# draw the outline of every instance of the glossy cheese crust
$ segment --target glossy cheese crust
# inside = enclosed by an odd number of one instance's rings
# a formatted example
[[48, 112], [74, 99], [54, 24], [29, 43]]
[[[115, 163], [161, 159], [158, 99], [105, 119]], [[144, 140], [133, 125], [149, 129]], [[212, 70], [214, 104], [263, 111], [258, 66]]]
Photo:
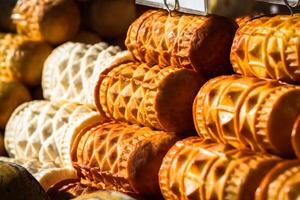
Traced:
[[171, 66], [183, 67], [189, 69], [201, 72], [204, 76], [213, 76], [226, 73], [231, 72], [231, 68], [229, 58], [230, 49], [237, 25], [232, 21], [223, 17], [211, 16], [206, 17], [174, 13], [170, 16], [167, 11], [157, 10], [150, 10], [137, 19], [130, 27], [128, 31], [125, 43], [128, 49], [138, 61], [144, 62], [150, 65]]
[[[238, 148], [250, 148], [256, 151], [265, 151], [286, 157], [293, 157], [295, 153], [291, 143], [292, 134], [295, 124], [299, 123], [298, 117], [300, 113], [300, 87], [282, 83], [275, 80], [263, 80], [255, 78], [243, 77], [234, 75], [232, 76], [224, 76], [218, 77], [209, 81], [202, 87], [194, 101], [193, 113], [195, 125], [199, 135], [205, 138], [209, 138], [220, 143], [228, 143]], [[299, 130], [297, 127], [294, 134], [298, 134]]]
[[111, 119], [125, 121], [129, 123], [145, 126], [155, 129], [166, 131], [173, 131], [177, 132], [194, 131], [191, 109], [193, 100], [197, 92], [205, 80], [197, 73], [187, 69], [170, 67], [163, 67], [156, 65], [152, 67], [144, 63], [140, 63], [129, 59], [119, 63], [105, 72], [101, 73], [98, 83], [95, 89], [95, 99], [97, 108], [102, 114]]
[[300, 83], [300, 53], [299, 55], [300, 17], [299, 13], [292, 16], [284, 15], [278, 15], [271, 17], [268, 16], [250, 20], [246, 23], [243, 23], [236, 33], [232, 47], [231, 54], [231, 62], [236, 73], [237, 73], [247, 76], [253, 76], [265, 79], [270, 78], [285, 81], [291, 83]]
[[169, 148], [179, 139], [174, 133], [170, 133], [159, 131], [154, 131], [149, 128], [132, 125], [121, 122], [108, 122], [106, 123], [92, 126], [83, 130], [76, 138], [72, 150], [72, 156], [73, 166], [77, 169], [79, 176], [82, 180], [81, 184], [93, 186], [99, 189], [104, 189], [120, 191], [130, 194], [152, 195], [158, 197], [160, 195], [158, 183], [158, 171], [162, 161], [163, 157]]

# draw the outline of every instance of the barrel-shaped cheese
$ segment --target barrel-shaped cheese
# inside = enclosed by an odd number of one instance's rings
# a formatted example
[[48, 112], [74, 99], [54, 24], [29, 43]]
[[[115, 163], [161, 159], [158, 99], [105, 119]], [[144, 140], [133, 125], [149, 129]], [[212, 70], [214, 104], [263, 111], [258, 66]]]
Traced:
[[126, 53], [126, 51], [122, 51], [118, 46], [111, 46], [106, 43], [102, 42], [91, 45], [79, 43], [68, 42], [56, 48], [47, 59], [44, 65], [42, 80], [42, 85], [44, 98], [53, 101], [59, 101], [61, 100], [89, 105], [95, 107], [94, 94], [94, 89], [101, 73], [103, 71], [111, 64], [115, 58]]
[[31, 100], [31, 98], [28, 90], [22, 83], [15, 81], [4, 81], [0, 80], [0, 128], [3, 129], [5, 128], [6, 124], [14, 110], [16, 108], [23, 103]]
[[115, 120], [127, 121], [126, 122], [165, 131], [186, 132], [194, 130], [192, 115], [192, 104], [197, 92], [205, 80], [202, 76], [195, 72], [187, 69], [172, 67], [173, 66], [163, 67], [158, 65], [150, 66], [144, 63], [140, 63], [130, 59], [125, 59], [117, 62], [101, 74], [97, 85], [95, 89], [95, 102], [98, 109], [104, 115]]
[[293, 157], [295, 153], [293, 149], [292, 140], [292, 132], [297, 135], [300, 129], [293, 129], [299, 123], [297, 119], [300, 114], [300, 87], [286, 84], [276, 81], [245, 77], [234, 75], [232, 76], [224, 76], [218, 77], [207, 82], [200, 90], [194, 102], [194, 122], [199, 135], [204, 137], [209, 138], [221, 143], [229, 143], [238, 148], [250, 148], [256, 151], [265, 151], [277, 154], [286, 157]]
[[173, 13], [170, 16], [168, 12], [160, 10], [151, 10], [146, 12], [141, 16], [130, 26], [125, 43], [129, 51], [133, 54], [134, 58], [151, 66], [157, 64], [161, 66], [177, 66], [201, 72], [205, 76], [214, 76], [231, 72], [231, 65], [229, 59], [230, 49], [237, 25], [231, 20], [226, 18], [214, 16], [201, 16]]
[[291, 83], [300, 83], [300, 55], [299, 53], [300, 49], [299, 45], [300, 29], [300, 14], [296, 14], [292, 16], [288, 15], [277, 15], [272, 17], [268, 16], [263, 17], [251, 20], [241, 25], [235, 36], [231, 52], [231, 61], [235, 72], [247, 76], [253, 76], [265, 79], [270, 78], [285, 81]]
[[0, 36], [0, 80], [18, 80], [29, 86], [35, 86], [40, 85], [43, 66], [46, 59], [51, 52], [53, 48], [48, 44], [41, 41], [35, 41], [24, 36], [15, 34], [7, 34], [1, 33]]
[[154, 131], [147, 127], [140, 127], [136, 125], [132, 125], [122, 122], [113, 122], [100, 123], [85, 129], [77, 136], [73, 144], [72, 153], [72, 159], [74, 167], [76, 168], [81, 179], [81, 183], [99, 190], [108, 189], [135, 195], [144, 195], [153, 198], [160, 197], [158, 182], [158, 171], [165, 153], [179, 139], [173, 132]]
[[253, 200], [255, 192], [265, 175], [276, 163], [280, 161], [280, 158], [265, 154], [257, 153], [246, 150], [237, 150], [227, 145], [214, 143], [211, 141], [204, 140], [198, 137], [192, 137], [178, 142], [169, 150], [164, 159], [159, 174], [160, 187], [163, 195], [166, 200], [204, 200], [211, 199], [222, 200], [226, 199], [245, 200]]

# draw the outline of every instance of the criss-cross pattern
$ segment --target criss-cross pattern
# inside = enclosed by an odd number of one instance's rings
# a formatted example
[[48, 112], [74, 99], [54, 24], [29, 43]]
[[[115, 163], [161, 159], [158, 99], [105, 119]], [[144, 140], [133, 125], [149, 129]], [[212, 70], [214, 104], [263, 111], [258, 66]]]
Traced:
[[28, 36], [33, 39], [37, 40], [41, 40], [42, 36], [40, 32], [40, 28], [39, 19], [41, 15], [46, 4], [51, 3], [51, 0], [22, 0], [18, 1], [13, 11], [12, 18], [16, 26], [18, 33]]
[[285, 16], [263, 17], [249, 21], [248, 23], [243, 24], [236, 34], [233, 44], [231, 54], [231, 59], [235, 72], [248, 76], [255, 76], [261, 78], [269, 78], [281, 80], [294, 83], [300, 83], [300, 60], [299, 53], [300, 15], [296, 14], [293, 16]]
[[[169, 145], [166, 138], [174, 138], [174, 134], [167, 133], [160, 131], [154, 131], [146, 127], [140, 127], [136, 125], [132, 125], [122, 122], [109, 122], [94, 127], [81, 135], [76, 140], [72, 149], [72, 159], [75, 167], [79, 172], [80, 176], [85, 180], [84, 184], [96, 187], [99, 189], [108, 189], [132, 193], [136, 193], [132, 185], [135, 180], [132, 177], [136, 171], [131, 171], [135, 168], [140, 169], [135, 165], [143, 163], [135, 163], [129, 158], [135, 158], [135, 155], [140, 153], [139, 146], [142, 144], [151, 144], [156, 147], [163, 145]], [[143, 152], [146, 154], [154, 152]]]
[[105, 76], [103, 76], [103, 80], [100, 87], [100, 99], [101, 109], [105, 112], [106, 116], [113, 119], [126, 121], [133, 124], [137, 124], [161, 130], [164, 130], [157, 115], [156, 105], [157, 97], [160, 91], [160, 84], [168, 75], [176, 73], [180, 69], [171, 67], [163, 67], [156, 65], [152, 67], [142, 63], [130, 62], [118, 66], [113, 69]]
[[211, 18], [192, 15], [183, 15], [175, 13], [172, 16], [163, 11], [149, 11], [133, 23], [129, 29], [126, 41], [126, 45], [129, 51], [131, 51], [136, 59], [140, 61], [145, 62], [151, 65], [157, 64], [163, 66], [173, 66], [184, 67], [192, 70], [193, 68], [190, 58], [190, 54], [191, 42], [196, 29], [204, 25]]
[[[277, 81], [267, 81], [255, 78], [235, 76], [223, 76], [211, 80], [205, 84], [198, 94], [194, 103], [193, 114], [196, 127], [199, 135], [209, 139], [212, 139], [220, 143], [228, 143], [238, 148], [250, 148], [256, 151], [264, 151], [282, 153], [284, 154], [282, 150], [278, 150], [274, 145], [274, 138], [277, 130], [270, 131], [268, 127], [270, 122], [277, 113], [269, 113], [278, 107], [277, 103], [282, 96], [286, 95], [300, 89], [298, 87], [281, 83]], [[285, 137], [289, 137], [290, 132], [286, 131], [286, 133], [280, 133]], [[293, 97], [285, 101], [293, 101]], [[295, 108], [295, 115], [299, 111]], [[292, 123], [289, 128], [292, 129]], [[294, 114], [290, 113], [293, 117]], [[285, 150], [289, 147], [287, 146]]]
[[73, 43], [69, 42], [60, 46], [53, 51], [46, 61], [44, 68], [42, 84], [44, 96], [45, 98], [53, 101], [66, 100], [73, 102], [77, 102], [94, 106], [94, 93], [93, 95], [94, 88], [101, 72], [108, 67], [110, 63], [122, 53], [119, 47], [113, 46], [108, 46], [108, 44], [102, 42], [94, 45], [90, 45], [78, 43]]
[[38, 101], [34, 101], [32, 102], [26, 103], [21, 106], [14, 112], [9, 121], [6, 128], [5, 139], [5, 144], [10, 157], [21, 159], [36, 159], [42, 163], [52, 162], [59, 166], [63, 165], [61, 154], [62, 145], [67, 145], [62, 143], [64, 133], [69, 130], [68, 124], [79, 119], [87, 116], [94, 112], [91, 108], [81, 105], [73, 103]]
[[[184, 199], [188, 200], [223, 199], [241, 199], [242, 197], [244, 188], [248, 188], [253, 184], [251, 180], [249, 180], [254, 172], [257, 176], [254, 178], [262, 179], [266, 172], [280, 160], [278, 157], [262, 154], [257, 154], [253, 152], [234, 149], [226, 147], [226, 145], [218, 144], [195, 137], [191, 137], [177, 143], [170, 149], [165, 157], [159, 172], [159, 178], [161, 190], [166, 199]], [[265, 165], [265, 169], [261, 169], [260, 165]], [[250, 191], [249, 194], [253, 195], [254, 191]]]

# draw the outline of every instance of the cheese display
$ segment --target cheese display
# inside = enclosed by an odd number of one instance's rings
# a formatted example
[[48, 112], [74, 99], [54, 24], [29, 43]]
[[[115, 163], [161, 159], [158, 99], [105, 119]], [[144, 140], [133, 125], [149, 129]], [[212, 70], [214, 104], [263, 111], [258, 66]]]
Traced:
[[[300, 78], [299, 73], [300, 57], [300, 15], [297, 8], [289, 8], [293, 15], [284, 15], [281, 7], [256, 5], [255, 0], [239, 0], [171, 1], [143, 0], [134, 1], [118, 0], [0, 0], [0, 103], [0, 199], [7, 200], [31, 199], [48, 200], [164, 200], [300, 200]], [[160, 6], [166, 10], [149, 8], [145, 5]], [[144, 5], [135, 7], [134, 3]], [[269, 12], [278, 14], [264, 15]]]
[[300, 113], [300, 87], [295, 86], [282, 83], [275, 80], [264, 80], [233, 75], [234, 76], [221, 76], [207, 82], [200, 90], [197, 97], [194, 102], [194, 121], [199, 135], [205, 138], [209, 138], [221, 143], [228, 143], [238, 148], [250, 148], [256, 151], [265, 151], [286, 157], [293, 157], [294, 151], [291, 142], [293, 128]]
[[106, 116], [110, 118], [161, 130], [166, 131], [172, 131], [179, 132], [190, 131], [194, 129], [191, 110], [193, 100], [198, 90], [204, 82], [206, 80], [195, 72], [183, 68], [163, 67], [156, 65], [152, 67], [144, 63], [140, 63], [130, 59], [123, 59], [101, 74], [97, 85], [95, 89], [95, 99], [98, 110]]

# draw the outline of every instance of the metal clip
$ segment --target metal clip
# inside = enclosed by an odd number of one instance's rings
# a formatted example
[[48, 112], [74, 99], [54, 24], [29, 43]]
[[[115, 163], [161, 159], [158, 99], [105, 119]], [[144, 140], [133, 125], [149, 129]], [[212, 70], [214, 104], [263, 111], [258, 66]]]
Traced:
[[170, 16], [172, 16], [172, 12], [177, 11], [178, 11], [180, 6], [179, 5], [179, 0], [175, 0], [175, 4], [173, 10], [171, 10], [167, 2], [167, 0], [163, 0], [164, 2], [164, 4]]
[[297, 7], [299, 5], [300, 1], [300, 0], [298, 0], [298, 2], [296, 4], [292, 5], [289, 4], [288, 0], [283, 0], [285, 5], [286, 5], [289, 10], [291, 15], [293, 16], [294, 13], [293, 8]]

